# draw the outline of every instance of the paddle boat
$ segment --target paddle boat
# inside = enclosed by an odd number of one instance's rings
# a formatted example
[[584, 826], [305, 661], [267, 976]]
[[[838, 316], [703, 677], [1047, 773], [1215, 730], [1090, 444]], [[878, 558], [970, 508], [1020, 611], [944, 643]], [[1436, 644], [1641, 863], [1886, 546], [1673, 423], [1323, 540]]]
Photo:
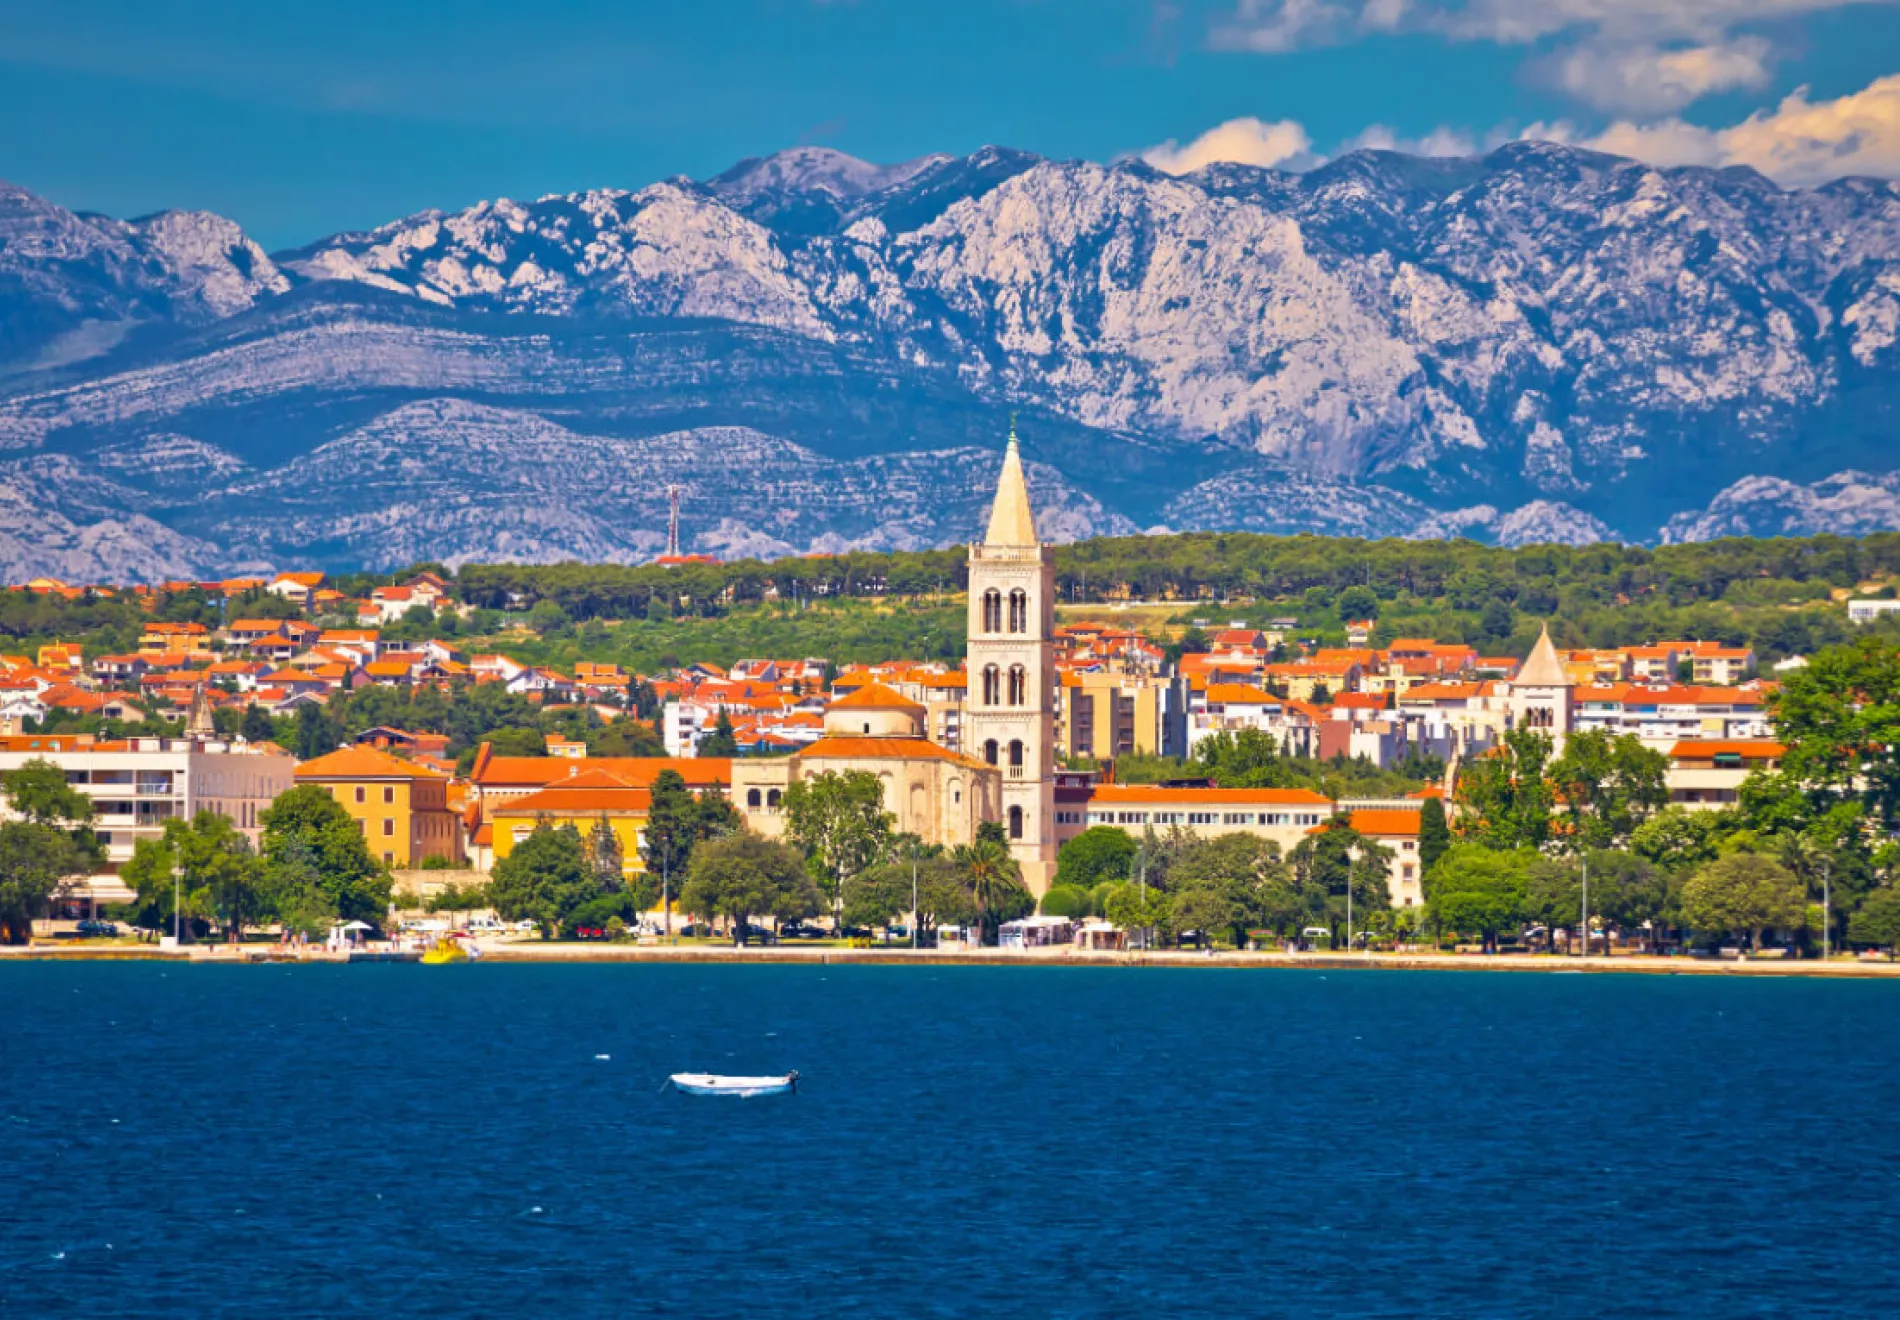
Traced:
[[796, 1071], [776, 1076], [730, 1076], [684, 1073], [671, 1075], [668, 1080], [673, 1088], [686, 1094], [743, 1098], [791, 1093], [796, 1091], [799, 1075]]

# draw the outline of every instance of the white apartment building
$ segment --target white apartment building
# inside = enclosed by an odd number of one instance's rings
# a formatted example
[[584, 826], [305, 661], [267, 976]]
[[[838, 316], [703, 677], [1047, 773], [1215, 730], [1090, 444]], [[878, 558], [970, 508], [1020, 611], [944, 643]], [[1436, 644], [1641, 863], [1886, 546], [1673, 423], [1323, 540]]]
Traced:
[[1871, 599], [1849, 600], [1847, 607], [1849, 622], [1858, 625], [1867, 625], [1885, 615], [1900, 612], [1900, 599], [1893, 600]]
[[1744, 689], [1607, 685], [1575, 689], [1575, 728], [1601, 728], [1613, 734], [1632, 734], [1648, 743], [1663, 747], [1684, 739], [1759, 740], [1771, 737], [1772, 729], [1760, 691]]
[[37, 758], [52, 761], [64, 770], [68, 783], [91, 798], [95, 811], [94, 827], [107, 852], [106, 868], [76, 888], [72, 897], [95, 909], [99, 903], [127, 901], [134, 896], [118, 877], [138, 841], [159, 838], [167, 820], [209, 811], [227, 818], [255, 843], [261, 831], [260, 816], [280, 794], [294, 786], [294, 758], [273, 744], [249, 744], [181, 738], [134, 738], [110, 741], [95, 740], [91, 735], [14, 735], [0, 739], [0, 772], [12, 771]]

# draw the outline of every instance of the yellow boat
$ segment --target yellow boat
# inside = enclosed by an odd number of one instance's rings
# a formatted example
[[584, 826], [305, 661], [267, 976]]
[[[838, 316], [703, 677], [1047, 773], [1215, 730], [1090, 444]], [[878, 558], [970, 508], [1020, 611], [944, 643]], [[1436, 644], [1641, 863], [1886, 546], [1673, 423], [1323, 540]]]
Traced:
[[422, 955], [421, 962], [425, 965], [436, 965], [469, 961], [469, 952], [459, 941], [452, 939], [444, 939], [434, 944]]

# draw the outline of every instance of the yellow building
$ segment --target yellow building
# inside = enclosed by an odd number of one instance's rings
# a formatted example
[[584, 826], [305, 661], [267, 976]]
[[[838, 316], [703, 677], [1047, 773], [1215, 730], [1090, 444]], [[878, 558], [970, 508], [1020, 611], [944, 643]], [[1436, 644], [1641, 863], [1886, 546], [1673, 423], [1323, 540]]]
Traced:
[[448, 775], [369, 747], [347, 747], [297, 766], [294, 777], [299, 784], [316, 784], [326, 789], [362, 829], [372, 854], [391, 867], [412, 867], [432, 857], [459, 863], [464, 854], [462, 817], [447, 804]]
[[1059, 752], [1071, 761], [1080, 758], [1110, 759], [1127, 754], [1186, 755], [1186, 713], [1188, 690], [1186, 679], [1143, 673], [1067, 671], [1061, 673], [1056, 694], [1055, 735]]
[[603, 819], [619, 843], [623, 874], [631, 876], [644, 870], [642, 844], [651, 802], [651, 792], [605, 770], [586, 770], [558, 780], [540, 791], [491, 805], [488, 814], [492, 830], [492, 858], [498, 864], [544, 822], [553, 827], [571, 825], [586, 839]]

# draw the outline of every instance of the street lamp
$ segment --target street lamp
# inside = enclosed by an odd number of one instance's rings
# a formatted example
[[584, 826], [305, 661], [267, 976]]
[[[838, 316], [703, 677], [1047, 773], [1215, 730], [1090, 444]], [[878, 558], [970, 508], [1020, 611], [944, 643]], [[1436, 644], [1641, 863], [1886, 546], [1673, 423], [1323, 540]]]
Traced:
[[1582, 951], [1581, 956], [1587, 957], [1589, 953], [1590, 932], [1589, 926], [1588, 881], [1588, 869], [1587, 854], [1582, 859], [1581, 917]]
[[917, 841], [913, 837], [910, 850], [911, 855], [912, 909], [910, 916], [911, 945], [914, 951], [918, 946], [918, 888]]
[[1830, 867], [1831, 863], [1824, 861], [1823, 868], [1824, 910], [1823, 943], [1823, 959], [1825, 963], [1831, 956], [1831, 910]]

